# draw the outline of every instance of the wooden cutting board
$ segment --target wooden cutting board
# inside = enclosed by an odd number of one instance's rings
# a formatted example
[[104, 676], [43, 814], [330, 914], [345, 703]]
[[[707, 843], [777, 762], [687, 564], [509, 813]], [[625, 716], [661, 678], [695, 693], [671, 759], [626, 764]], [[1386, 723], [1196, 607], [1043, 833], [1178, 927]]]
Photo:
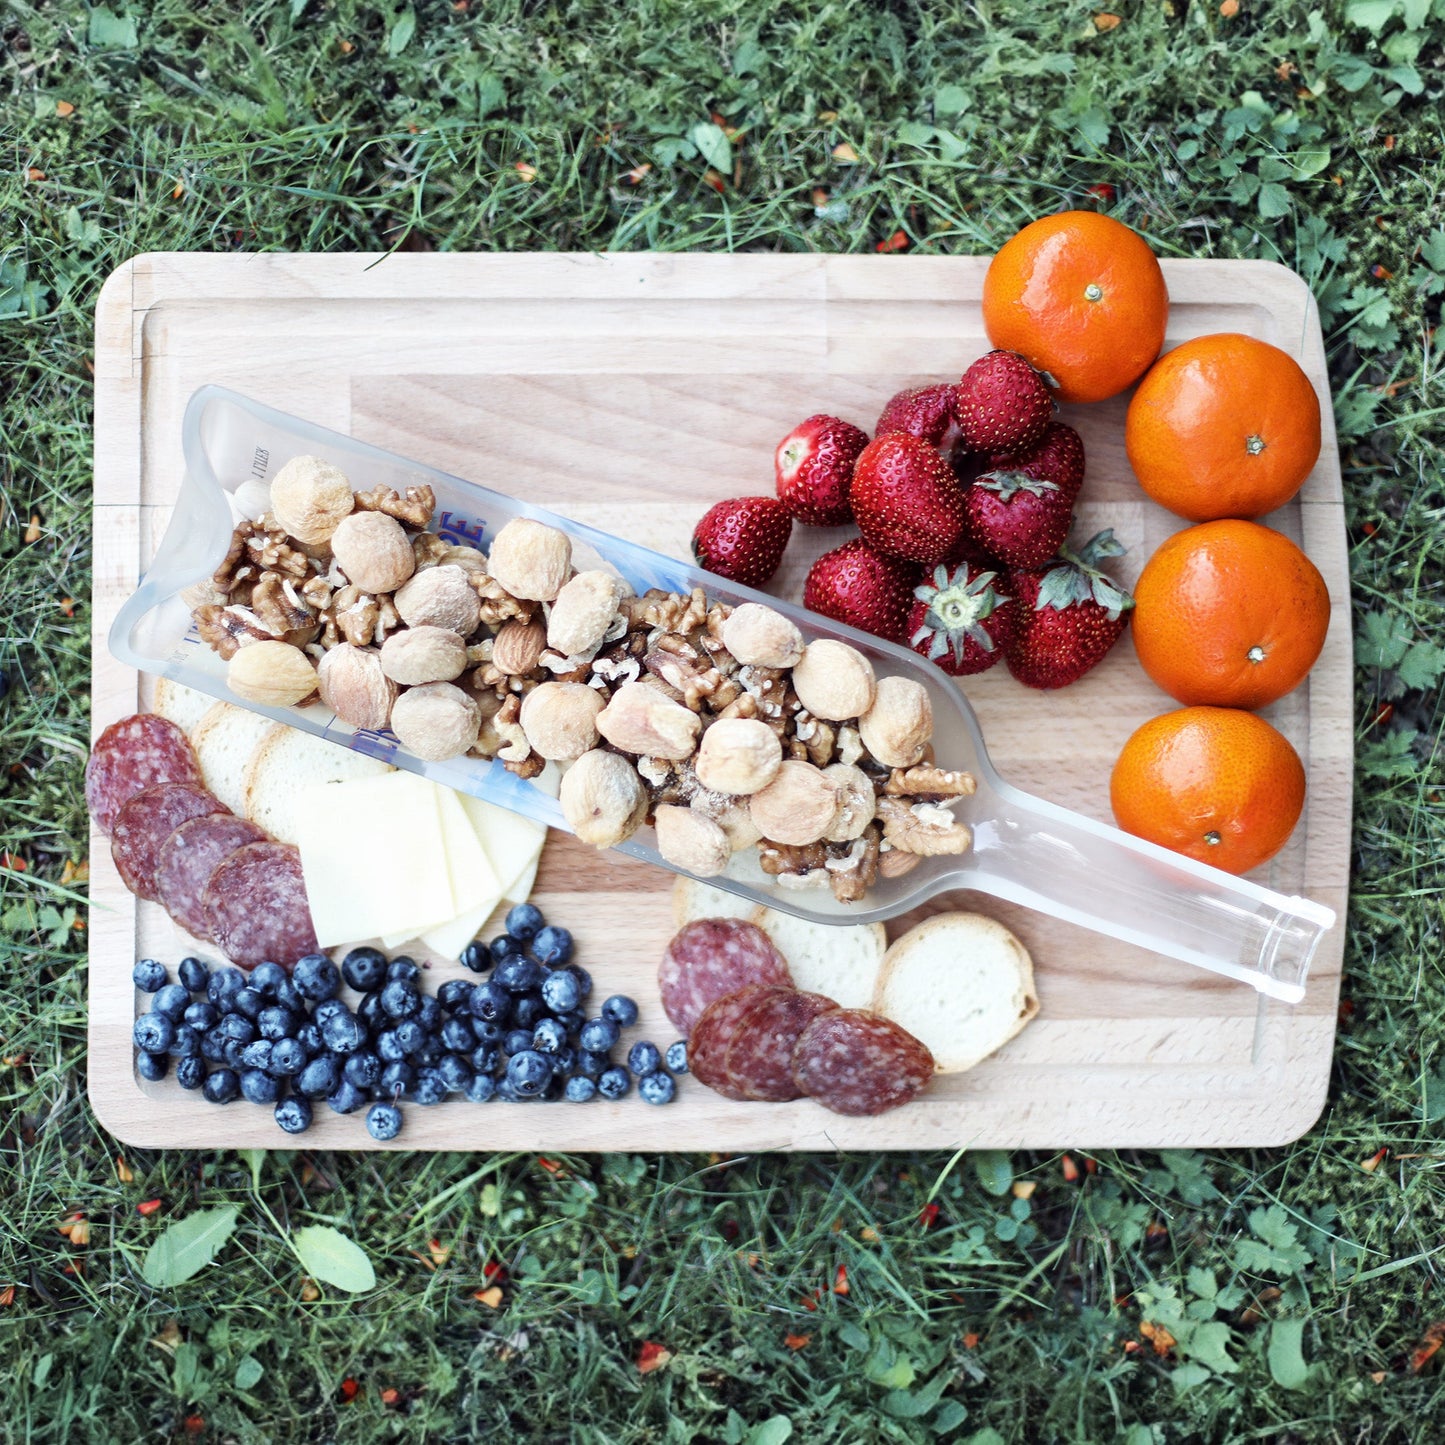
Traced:
[[[697, 516], [718, 498], [771, 490], [773, 446], [801, 417], [828, 410], [869, 428], [889, 396], [905, 385], [954, 377], [988, 346], [979, 315], [985, 258], [653, 255], [154, 255], [136, 257], [107, 281], [97, 309], [93, 729], [147, 705], [152, 685], [109, 657], [105, 633], [153, 554], [181, 480], [180, 414], [197, 386], [220, 382], [280, 408], [681, 556]], [[1297, 1138], [1317, 1118], [1326, 1096], [1344, 932], [1342, 920], [1321, 944], [1305, 1000], [1295, 1008], [1261, 999], [1249, 988], [978, 894], [956, 893], [892, 924], [892, 935], [941, 908], [979, 909], [1013, 927], [1035, 956], [1042, 1014], [1013, 1043], [971, 1073], [938, 1078], [915, 1104], [876, 1119], [843, 1119], [812, 1104], [738, 1105], [685, 1080], [674, 1105], [655, 1110], [633, 1096], [615, 1104], [405, 1106], [406, 1128], [391, 1148], [723, 1150], [1274, 1145]], [[1171, 304], [1167, 345], [1221, 329], [1245, 332], [1284, 347], [1315, 382], [1325, 416], [1323, 455], [1298, 499], [1266, 520], [1302, 543], [1328, 580], [1334, 613], [1324, 652], [1306, 685], [1265, 712], [1307, 761], [1308, 809], [1289, 846], [1254, 877], [1344, 912], [1348, 878], [1352, 751], [1349, 597], [1341, 483], [1318, 314], [1306, 284], [1285, 268], [1265, 262], [1165, 261]], [[136, 956], [157, 956], [173, 968], [187, 948], [155, 905], [135, 905], [98, 834], [92, 837], [89, 1096], [102, 1122], [124, 1141], [155, 1146], [291, 1146], [264, 1109], [238, 1103], [223, 1109], [133, 1073], [129, 1033], [137, 1002], [128, 976]], [[1022, 787], [1104, 820], [1111, 762], [1137, 724], [1175, 705], [1145, 678], [1127, 640], [1081, 683], [1055, 694], [1030, 693], [1000, 668], [965, 683], [999, 770]], [[632, 992], [644, 1010], [636, 1036], [671, 1042], [652, 978], [671, 929], [671, 874], [552, 835], [535, 899], [552, 920], [572, 929], [600, 993]], [[1124, 456], [1124, 399], [1062, 411], [1086, 441], [1089, 471], [1078, 510], [1082, 536], [1109, 525], [1131, 549], [1120, 570], [1129, 581], [1178, 521], [1143, 499]], [[808, 563], [847, 533], [799, 528], [775, 591], [797, 599]], [[327, 1148], [374, 1148], [360, 1120], [319, 1109], [308, 1141]], [[459, 969], [435, 959], [431, 987]], [[358, 858], [358, 878], [388, 860]]]

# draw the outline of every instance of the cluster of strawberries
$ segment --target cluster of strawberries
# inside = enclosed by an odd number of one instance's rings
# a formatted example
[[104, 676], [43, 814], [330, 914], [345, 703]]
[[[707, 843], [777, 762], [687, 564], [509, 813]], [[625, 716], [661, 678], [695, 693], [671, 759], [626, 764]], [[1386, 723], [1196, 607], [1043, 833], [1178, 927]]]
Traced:
[[1054, 689], [1075, 681], [1099, 662], [1124, 630], [1132, 600], [1098, 565], [1123, 550], [1108, 530], [1074, 551], [1066, 543], [1084, 476], [1084, 449], [1077, 431], [1053, 419], [1053, 400], [1040, 374], [1016, 353], [995, 349], [971, 365], [958, 383], [928, 385], [899, 393], [884, 407], [873, 436], [829, 414], [810, 417], [788, 434], [776, 450], [776, 497], [745, 497], [719, 503], [702, 518], [692, 545], [700, 566], [746, 585], [762, 586], [778, 567], [795, 522], [823, 527], [855, 522], [861, 535], [818, 558], [807, 579], [803, 603], [810, 609], [894, 642], [907, 644], [955, 677], [984, 671], [1004, 659], [1014, 676], [1031, 688]]

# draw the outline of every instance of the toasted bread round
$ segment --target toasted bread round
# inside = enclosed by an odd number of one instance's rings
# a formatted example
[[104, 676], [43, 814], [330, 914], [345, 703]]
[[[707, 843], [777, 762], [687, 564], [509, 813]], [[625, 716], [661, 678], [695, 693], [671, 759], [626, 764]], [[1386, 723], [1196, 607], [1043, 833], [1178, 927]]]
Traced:
[[297, 823], [300, 801], [309, 785], [345, 781], [392, 771], [391, 765], [281, 723], [272, 725], [256, 747], [245, 770], [243, 789], [244, 815], [282, 843], [295, 843], [298, 834]]
[[245, 817], [244, 783], [249, 764], [262, 741], [271, 730], [282, 726], [268, 717], [226, 702], [214, 702], [192, 730], [190, 736], [197, 755], [205, 785], [232, 813]]
[[151, 710], [175, 724], [190, 736], [204, 716], [216, 703], [216, 699], [169, 678], [161, 677], [156, 680]]

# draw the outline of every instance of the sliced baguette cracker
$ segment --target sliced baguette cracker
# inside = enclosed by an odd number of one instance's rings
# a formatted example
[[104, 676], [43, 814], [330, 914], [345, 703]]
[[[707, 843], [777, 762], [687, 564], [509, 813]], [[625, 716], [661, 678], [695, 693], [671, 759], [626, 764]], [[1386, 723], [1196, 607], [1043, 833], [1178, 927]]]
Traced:
[[280, 725], [265, 716], [226, 702], [214, 702], [194, 728], [191, 735], [205, 785], [226, 807], [239, 816], [245, 816], [245, 784], [249, 763], [265, 736]]
[[157, 678], [154, 689], [152, 711], [174, 723], [189, 735], [211, 708], [216, 705], [216, 699], [169, 678]]
[[892, 943], [884, 959], [871, 1006], [920, 1039], [933, 1053], [938, 1072], [960, 1072], [970, 1069], [1014, 1037], [1039, 1011], [1031, 958], [1021, 942], [1003, 925], [978, 913], [956, 912], [933, 916]]
[[834, 925], [815, 922], [770, 909], [692, 878], [678, 876], [673, 893], [674, 920], [678, 929], [697, 918], [740, 918], [756, 924], [768, 934], [788, 964], [795, 985], [803, 991], [820, 993], [846, 1008], [869, 1007], [888, 944], [882, 924]]
[[278, 722], [266, 731], [255, 748], [244, 773], [243, 814], [282, 843], [298, 842], [297, 818], [305, 790], [315, 784], [339, 783], [394, 772], [392, 765]]

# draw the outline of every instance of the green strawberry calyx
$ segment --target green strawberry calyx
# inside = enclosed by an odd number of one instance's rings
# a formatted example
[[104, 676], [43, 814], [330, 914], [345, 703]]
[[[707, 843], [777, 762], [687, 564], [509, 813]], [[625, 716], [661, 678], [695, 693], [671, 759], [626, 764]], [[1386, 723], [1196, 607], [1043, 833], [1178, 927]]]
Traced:
[[922, 624], [911, 636], [911, 644], [917, 649], [927, 640], [929, 661], [938, 661], [951, 649], [956, 663], [962, 662], [965, 642], [971, 640], [985, 652], [992, 652], [997, 644], [983, 624], [998, 608], [1012, 599], [994, 589], [997, 573], [988, 570], [971, 576], [967, 563], [957, 567], [952, 574], [941, 564], [934, 569], [931, 582], [916, 587], [914, 595], [926, 608]]
[[1111, 622], [1135, 605], [1133, 597], [1116, 582], [1101, 571], [1097, 564], [1107, 559], [1123, 555], [1127, 549], [1117, 539], [1111, 527], [1098, 533], [1075, 552], [1067, 543], [1059, 548], [1058, 560], [1061, 565], [1051, 566], [1041, 580], [1035, 610], [1040, 611], [1047, 607], [1060, 611], [1087, 602], [1098, 604]]
[[1021, 471], [1000, 470], [981, 475], [975, 480], [974, 486], [997, 493], [1001, 501], [1008, 503], [1019, 491], [1027, 491], [1041, 497], [1060, 490], [1054, 481], [1033, 477]]

